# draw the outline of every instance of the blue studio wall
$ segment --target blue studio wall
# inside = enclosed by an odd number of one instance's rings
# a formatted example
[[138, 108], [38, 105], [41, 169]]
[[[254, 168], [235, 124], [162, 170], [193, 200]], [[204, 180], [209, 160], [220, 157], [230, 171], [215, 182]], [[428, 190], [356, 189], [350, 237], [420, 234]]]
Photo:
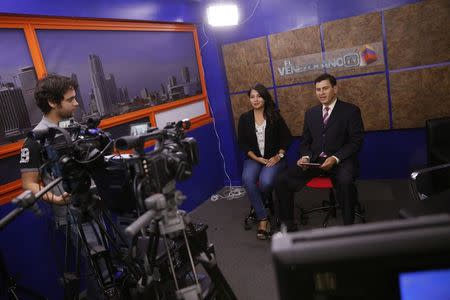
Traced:
[[[204, 34], [199, 34], [208, 41], [207, 47], [219, 49], [217, 53], [202, 56], [206, 72], [211, 61], [214, 69], [219, 66], [220, 70], [211, 70], [216, 78], [212, 79], [206, 75], [207, 80], [214, 81], [214, 89], [221, 91], [227, 91], [225, 95], [217, 92], [219, 98], [210, 101], [226, 111], [221, 111], [221, 116], [226, 115], [228, 119], [224, 122], [220, 123], [222, 132], [226, 133], [221, 136], [224, 147], [227, 151], [228, 165], [233, 182], [240, 182], [240, 171], [242, 167], [242, 155], [237, 148], [235, 138], [231, 107], [221, 49], [222, 44], [233, 43], [267, 35], [320, 24], [334, 20], [384, 10], [403, 5], [418, 2], [417, 0], [380, 0], [376, 1], [366, 0], [361, 1], [347, 0], [343, 1], [323, 0], [310, 1], [306, 0], [289, 0], [277, 1], [257, 0], [245, 1], [236, 1], [239, 7], [240, 21], [241, 25], [221, 28], [204, 26]], [[366, 132], [365, 141], [360, 157], [361, 169], [360, 178], [365, 179], [400, 178], [407, 178], [411, 171], [426, 166], [426, 141], [424, 128], [416, 129], [377, 131]], [[298, 138], [290, 148], [289, 159], [292, 163], [297, 157], [299, 141]], [[209, 1], [203, 5], [208, 6]]]

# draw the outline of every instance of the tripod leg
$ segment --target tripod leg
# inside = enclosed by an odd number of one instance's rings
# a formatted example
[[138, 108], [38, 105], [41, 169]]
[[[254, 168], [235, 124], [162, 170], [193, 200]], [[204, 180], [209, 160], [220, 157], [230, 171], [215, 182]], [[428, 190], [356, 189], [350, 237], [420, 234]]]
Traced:
[[193, 247], [192, 252], [197, 255], [197, 259], [208, 274], [213, 284], [213, 288], [216, 289], [221, 297], [220, 299], [237, 300], [237, 298], [234, 293], [218, 266], [217, 262], [214, 256], [214, 248], [212, 244], [208, 246], [201, 242], [198, 235], [193, 234], [189, 238], [190, 243]]
[[198, 258], [201, 264], [208, 274], [213, 284], [215, 289], [217, 289], [220, 296], [221, 294], [221, 299], [234, 300], [238, 300], [222, 273], [218, 266], [213, 254], [206, 251], [201, 252]]

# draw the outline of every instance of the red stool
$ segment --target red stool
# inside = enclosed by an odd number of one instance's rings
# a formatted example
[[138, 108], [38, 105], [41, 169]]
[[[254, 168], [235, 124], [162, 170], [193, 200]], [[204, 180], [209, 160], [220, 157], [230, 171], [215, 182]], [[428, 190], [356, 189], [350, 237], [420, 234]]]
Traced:
[[306, 185], [308, 187], [314, 189], [325, 190], [323, 189], [329, 190], [329, 199], [322, 201], [322, 206], [320, 207], [310, 209], [306, 210], [302, 208], [300, 212], [300, 220], [302, 225], [307, 225], [309, 216], [308, 215], [314, 212], [321, 211], [327, 212], [327, 213], [322, 223], [323, 227], [327, 227], [329, 218], [332, 217], [336, 218], [336, 210], [338, 206], [335, 200], [335, 195], [333, 187], [333, 183], [329, 177], [324, 177], [315, 177], [310, 180]]

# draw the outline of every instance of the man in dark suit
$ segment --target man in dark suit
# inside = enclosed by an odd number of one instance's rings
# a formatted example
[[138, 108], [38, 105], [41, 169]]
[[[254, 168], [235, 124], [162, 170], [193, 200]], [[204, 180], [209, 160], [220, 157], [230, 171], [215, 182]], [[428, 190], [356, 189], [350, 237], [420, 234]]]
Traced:
[[[342, 207], [344, 225], [353, 224], [354, 220], [354, 208], [356, 200], [356, 193], [354, 182], [358, 172], [358, 153], [363, 142], [363, 124], [360, 109], [354, 105], [337, 99], [337, 90], [336, 79], [331, 75], [323, 74], [314, 81], [316, 94], [320, 104], [310, 109], [305, 113], [303, 134], [300, 149], [301, 156], [296, 165], [291, 167], [279, 176], [276, 183], [276, 190], [280, 205], [280, 219], [291, 231], [296, 229], [293, 216], [294, 204], [294, 193], [302, 189], [311, 178], [324, 174], [330, 176], [336, 189], [337, 201]], [[307, 163], [319, 163], [319, 167], [308, 166]]]

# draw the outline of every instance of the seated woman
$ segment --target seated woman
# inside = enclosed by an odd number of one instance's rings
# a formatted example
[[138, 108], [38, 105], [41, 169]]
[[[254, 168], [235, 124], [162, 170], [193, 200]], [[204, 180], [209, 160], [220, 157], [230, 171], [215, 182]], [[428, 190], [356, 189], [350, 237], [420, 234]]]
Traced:
[[248, 91], [249, 99], [253, 109], [241, 115], [239, 120], [238, 129], [238, 142], [240, 147], [248, 157], [244, 162], [242, 180], [249, 199], [254, 209], [259, 222], [257, 234], [257, 238], [263, 240], [268, 239], [270, 231], [270, 226], [267, 213], [262, 200], [261, 192], [267, 192], [271, 190], [273, 186], [275, 178], [279, 171], [287, 165], [284, 159], [283, 159], [292, 139], [291, 133], [280, 113], [275, 108], [274, 102], [266, 87], [261, 84], [257, 84]]

